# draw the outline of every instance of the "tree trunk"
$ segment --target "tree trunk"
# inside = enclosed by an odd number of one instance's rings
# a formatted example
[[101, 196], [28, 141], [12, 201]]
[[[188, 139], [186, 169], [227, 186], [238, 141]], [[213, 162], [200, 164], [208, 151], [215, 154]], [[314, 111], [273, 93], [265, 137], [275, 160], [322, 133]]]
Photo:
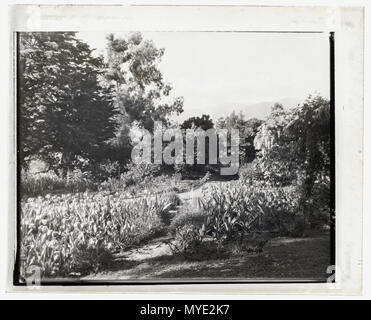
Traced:
[[70, 154], [62, 154], [61, 161], [61, 175], [62, 179], [68, 179], [68, 174], [69, 170], [71, 167], [71, 160], [72, 158]]
[[305, 226], [309, 224], [310, 223], [309, 219], [311, 207], [308, 203], [308, 200], [311, 198], [314, 184], [314, 177], [313, 173], [308, 173], [308, 170], [307, 170], [303, 183], [302, 199], [301, 200], [303, 211], [303, 218], [304, 224]]

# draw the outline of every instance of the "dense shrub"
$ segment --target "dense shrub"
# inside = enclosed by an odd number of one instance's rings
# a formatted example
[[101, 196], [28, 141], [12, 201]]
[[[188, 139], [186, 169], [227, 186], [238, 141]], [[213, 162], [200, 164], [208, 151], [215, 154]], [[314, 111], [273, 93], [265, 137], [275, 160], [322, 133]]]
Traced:
[[107, 180], [100, 184], [100, 190], [116, 191], [125, 189], [128, 190], [129, 188], [134, 186], [137, 191], [141, 189], [145, 189], [149, 187], [154, 184], [165, 183], [164, 179], [168, 178], [168, 176], [159, 176], [160, 169], [160, 165], [148, 164], [140, 164], [138, 165], [131, 163], [126, 166], [126, 171], [118, 177], [110, 176]]
[[97, 164], [93, 171], [94, 175], [95, 176], [97, 180], [103, 181], [109, 179], [109, 178], [118, 177], [120, 176], [120, 165], [118, 161], [113, 161], [107, 160], [103, 162], [98, 164]]
[[329, 179], [325, 177], [319, 177], [315, 182], [313, 188], [313, 193], [311, 197], [308, 202], [310, 206], [310, 213], [308, 219], [308, 221], [312, 229], [317, 228], [322, 228], [330, 225], [330, 186]]
[[108, 179], [98, 185], [100, 186], [98, 187], [99, 191], [117, 191], [122, 190], [126, 188], [126, 182], [122, 177], [122, 175], [121, 174], [119, 178], [111, 177], [108, 178]]
[[127, 186], [134, 185], [145, 182], [145, 181], [152, 180], [154, 177], [159, 175], [161, 169], [160, 165], [152, 164], [139, 164], [129, 163], [126, 167], [127, 171], [122, 175], [122, 179], [125, 181], [125, 185]]
[[177, 234], [176, 233], [177, 229], [185, 225], [190, 224], [196, 227], [197, 228], [201, 228], [202, 226], [206, 221], [206, 217], [205, 213], [191, 206], [186, 206], [188, 207], [182, 207], [181, 209], [174, 218], [173, 218], [169, 227], [169, 232], [173, 235]]
[[175, 192], [182, 192], [188, 190], [191, 186], [188, 188], [183, 184], [181, 180], [181, 176], [177, 174], [169, 175], [164, 174], [162, 175], [151, 177], [148, 176], [141, 180], [137, 180], [134, 185], [132, 180], [128, 183], [127, 175], [121, 174], [120, 178], [110, 178], [105, 181], [99, 185], [99, 190], [117, 192], [115, 191], [124, 192], [130, 195], [130, 197], [144, 196], [150, 194], [157, 194]]
[[[318, 207], [328, 211], [330, 199], [328, 191], [330, 185], [331, 147], [330, 102], [319, 96], [309, 96], [302, 104], [290, 109], [284, 109], [282, 105], [276, 104], [273, 108], [271, 113], [259, 129], [254, 142], [255, 147], [260, 150], [258, 158], [266, 181], [270, 181], [276, 186], [297, 186], [296, 192], [299, 197], [299, 210], [303, 216], [304, 227], [315, 227], [325, 223]], [[324, 201], [327, 205], [323, 206]]]
[[260, 181], [264, 180], [264, 174], [261, 169], [257, 160], [254, 160], [254, 161], [241, 165], [239, 169], [239, 180], [240, 180], [246, 183], [253, 183], [256, 181]]
[[90, 173], [84, 173], [78, 170], [69, 173], [67, 178], [65, 179], [56, 175], [54, 172], [40, 173], [34, 174], [23, 171], [21, 175], [21, 195], [24, 196], [31, 196], [31, 197], [48, 194], [48, 193], [73, 192], [83, 192], [87, 190], [96, 190], [97, 186], [92, 177]]
[[258, 200], [259, 206], [263, 213], [259, 222], [259, 228], [265, 230], [276, 231], [282, 235], [291, 235], [292, 231], [297, 229], [298, 225], [304, 220], [299, 206], [299, 195], [297, 189], [294, 187], [277, 187], [269, 186], [271, 187], [262, 188], [256, 192], [255, 196]]
[[196, 227], [193, 223], [186, 223], [185, 224], [177, 227], [175, 231], [175, 235], [174, 240], [168, 243], [173, 253], [179, 253], [187, 255], [196, 253], [200, 246], [204, 237], [205, 233], [204, 234], [205, 229]]

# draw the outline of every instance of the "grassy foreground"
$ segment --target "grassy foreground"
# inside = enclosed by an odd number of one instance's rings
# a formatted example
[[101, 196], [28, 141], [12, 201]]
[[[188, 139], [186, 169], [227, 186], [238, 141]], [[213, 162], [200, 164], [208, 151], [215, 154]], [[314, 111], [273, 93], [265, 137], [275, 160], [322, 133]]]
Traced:
[[119, 260], [108, 270], [87, 276], [83, 280], [155, 280], [176, 279], [183, 280], [194, 279], [198, 280], [207, 279], [213, 280], [218, 279], [261, 280], [305, 280], [326, 281], [327, 277], [326, 270], [330, 263], [330, 233], [324, 233], [319, 235], [303, 238], [276, 238], [267, 243], [262, 253], [253, 255], [245, 254], [227, 256], [220, 258], [200, 259], [189, 260], [180, 255], [165, 255], [139, 261]]

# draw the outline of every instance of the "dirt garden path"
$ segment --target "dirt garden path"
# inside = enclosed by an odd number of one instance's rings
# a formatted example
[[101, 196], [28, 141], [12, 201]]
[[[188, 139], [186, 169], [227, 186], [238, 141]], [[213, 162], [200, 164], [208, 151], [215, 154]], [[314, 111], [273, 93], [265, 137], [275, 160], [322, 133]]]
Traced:
[[[136, 248], [127, 251], [117, 255], [116, 259], [124, 259], [130, 261], [136, 261], [138, 262], [146, 260], [163, 256], [171, 256], [172, 252], [167, 242], [171, 240], [171, 236], [162, 237], [156, 238], [152, 240], [146, 244]], [[204, 184], [204, 185], [192, 190], [180, 193], [178, 193], [181, 203], [173, 211], [174, 216], [178, 214], [182, 207], [192, 202], [196, 202], [201, 195], [202, 189], [221, 182], [215, 182], [211, 181]]]
[[[126, 262], [130, 265], [138, 265], [140, 269], [140, 266], [146, 260], [159, 258], [161, 257], [165, 258], [173, 255], [169, 245], [166, 243], [173, 239], [169, 236], [164, 236], [153, 239], [144, 245], [134, 248], [116, 255], [115, 257], [116, 263]], [[196, 202], [201, 195], [202, 189], [206, 188], [212, 185], [222, 184], [226, 182], [223, 181], [208, 181], [203, 185], [195, 189], [189, 191], [178, 193], [181, 203], [172, 211], [175, 216], [180, 210], [184, 206], [194, 201]], [[94, 278], [99, 277], [97, 274]], [[90, 275], [86, 278], [89, 279]]]

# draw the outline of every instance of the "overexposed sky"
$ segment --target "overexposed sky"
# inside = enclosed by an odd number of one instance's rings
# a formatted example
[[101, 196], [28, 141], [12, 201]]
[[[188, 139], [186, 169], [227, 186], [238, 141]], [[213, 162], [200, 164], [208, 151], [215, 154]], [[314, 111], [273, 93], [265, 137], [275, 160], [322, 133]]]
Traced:
[[[329, 98], [329, 42], [327, 34], [283, 33], [208, 32], [142, 32], [143, 38], [153, 40], [157, 47], [165, 48], [165, 52], [159, 67], [167, 81], [173, 85], [173, 96], [184, 96], [184, 112], [179, 120], [197, 115], [208, 114], [214, 119], [228, 114], [234, 110], [242, 111], [250, 116], [261, 117], [259, 107], [249, 110], [249, 106], [262, 102], [295, 101], [302, 101], [310, 94], [318, 93]], [[77, 36], [86, 41], [100, 53], [104, 53], [106, 45], [106, 32], [81, 32]], [[113, 32], [116, 37], [125, 36], [128, 32]]]

